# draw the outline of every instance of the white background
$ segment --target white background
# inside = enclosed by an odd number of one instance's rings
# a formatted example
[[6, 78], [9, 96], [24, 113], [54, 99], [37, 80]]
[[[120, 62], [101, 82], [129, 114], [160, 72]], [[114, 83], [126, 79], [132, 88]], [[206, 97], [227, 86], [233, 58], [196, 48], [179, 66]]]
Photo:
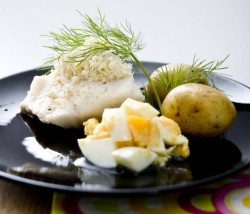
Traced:
[[146, 46], [142, 51], [137, 54], [140, 60], [146, 61], [167, 62], [176, 62], [191, 63], [195, 54], [200, 60], [221, 60], [229, 54], [231, 55], [224, 65], [230, 68], [222, 72], [229, 74], [232, 78], [250, 86], [250, 76], [249, 72], [250, 64], [250, 0], [244, 0], [143, 0], [128, 0], [124, 1], [118, 0], [10, 0], [0, 0], [0, 78], [19, 72], [31, 69], [40, 66], [51, 52], [42, 46], [48, 45], [48, 41], [46, 37], [41, 36], [49, 33], [49, 31], [58, 31], [64, 25], [71, 27], [81, 27], [81, 17], [76, 10], [94, 17], [98, 16], [98, 8], [106, 15], [106, 19], [110, 24], [117, 23], [123, 23], [127, 20], [132, 26], [135, 31], [143, 33], [143, 39]]

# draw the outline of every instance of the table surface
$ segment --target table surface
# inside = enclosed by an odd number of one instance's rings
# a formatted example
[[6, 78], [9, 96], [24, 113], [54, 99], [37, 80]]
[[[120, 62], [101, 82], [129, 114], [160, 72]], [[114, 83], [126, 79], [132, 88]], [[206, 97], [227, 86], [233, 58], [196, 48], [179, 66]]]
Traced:
[[51, 208], [52, 204], [53, 192], [43, 189], [33, 188], [32, 186], [28, 186], [24, 185], [14, 182], [2, 179], [0, 181], [0, 213], [5, 214], [21, 214], [19, 213], [31, 214], [35, 213], [40, 214], [46, 214], [50, 213]]
[[[250, 67], [250, 27], [250, 1], [246, 0], [237, 1], [233, 0], [215, 0], [205, 1], [193, 0], [159, 1], [137, 1], [129, 0], [125, 1], [79, 0], [72, 1], [64, 0], [45, 0], [41, 1], [23, 0], [10, 0], [1, 2], [0, 13], [0, 78], [40, 66], [44, 60], [51, 52], [43, 46], [48, 44], [48, 40], [42, 36], [51, 31], [58, 31], [64, 24], [71, 27], [77, 27], [81, 26], [78, 10], [91, 16], [98, 16], [98, 8], [105, 14], [108, 22], [112, 24], [129, 21], [136, 32], [142, 32], [146, 48], [137, 54], [141, 61], [171, 62], [191, 63], [195, 54], [200, 60], [221, 60], [230, 53], [230, 56], [224, 65], [230, 67], [225, 72], [234, 79], [250, 86], [250, 81], [248, 68]], [[1, 179], [0, 184], [0, 205], [1, 213], [49, 213], [52, 203], [53, 192], [37, 189]]]

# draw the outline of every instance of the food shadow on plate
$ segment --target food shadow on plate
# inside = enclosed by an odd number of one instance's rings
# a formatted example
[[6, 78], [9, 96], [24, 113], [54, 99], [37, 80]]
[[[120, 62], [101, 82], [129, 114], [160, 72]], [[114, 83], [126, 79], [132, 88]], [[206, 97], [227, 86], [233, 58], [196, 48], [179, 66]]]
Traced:
[[234, 168], [237, 164], [241, 162], [242, 154], [240, 150], [234, 143], [229, 140], [224, 136], [221, 137], [208, 139], [190, 139], [189, 147], [190, 147], [191, 154], [188, 160], [190, 168], [192, 172], [193, 178], [194, 180], [205, 179], [208, 177], [214, 176], [225, 172]]
[[[22, 143], [26, 148], [27, 152], [34, 156], [34, 162], [27, 162], [21, 165], [7, 168], [7, 173], [30, 179], [53, 183], [68, 185], [72, 185], [80, 181], [80, 176], [81, 172], [73, 165], [73, 161], [81, 155], [81, 153], [77, 145], [77, 139], [83, 136], [83, 130], [75, 130], [71, 129], [66, 131], [59, 127], [52, 125], [45, 124], [39, 121], [39, 119], [30, 115], [26, 115], [21, 113], [18, 115], [27, 126], [30, 129], [32, 137], [28, 135], [23, 139]], [[35, 163], [37, 159], [41, 159], [42, 164]], [[42, 155], [50, 157], [40, 158]], [[41, 148], [37, 147], [39, 144]], [[61, 164], [54, 164], [59, 162]], [[48, 150], [48, 153], [45, 152]]]
[[36, 116], [33, 116], [24, 114], [20, 114], [21, 117], [26, 124], [30, 129], [37, 142], [43, 147], [46, 148], [50, 148], [50, 149], [58, 152], [65, 155], [69, 155], [70, 153], [75, 154], [76, 158], [77, 157], [82, 154], [81, 153], [77, 143], [77, 139], [82, 138], [84, 137], [84, 133], [83, 129], [64, 129], [60, 127], [55, 125], [42, 123]]

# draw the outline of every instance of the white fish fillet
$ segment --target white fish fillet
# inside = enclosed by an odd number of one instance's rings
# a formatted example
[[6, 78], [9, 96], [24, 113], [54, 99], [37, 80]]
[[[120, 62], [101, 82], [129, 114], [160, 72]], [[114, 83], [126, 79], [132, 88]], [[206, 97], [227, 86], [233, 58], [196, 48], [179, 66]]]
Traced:
[[128, 97], [139, 101], [143, 101], [144, 97], [135, 82], [133, 75], [120, 79], [109, 81], [105, 83], [98, 81], [89, 81], [85, 80], [81, 81], [75, 81], [72, 79], [66, 82], [62, 82], [59, 78], [55, 78], [51, 72], [49, 75], [38, 76], [34, 77], [29, 91], [25, 99], [20, 103], [21, 112], [36, 115], [42, 122], [57, 125], [66, 128], [81, 128], [83, 122], [92, 117], [101, 118], [104, 108], [119, 107], [123, 101], [125, 101]]

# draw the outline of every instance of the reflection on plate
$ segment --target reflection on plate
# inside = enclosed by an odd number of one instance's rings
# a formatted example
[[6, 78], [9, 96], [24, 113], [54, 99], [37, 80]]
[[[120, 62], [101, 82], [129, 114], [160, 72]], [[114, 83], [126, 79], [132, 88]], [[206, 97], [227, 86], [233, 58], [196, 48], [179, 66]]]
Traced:
[[[190, 187], [217, 180], [241, 169], [249, 165], [250, 161], [250, 149], [249, 145], [250, 135], [247, 128], [250, 127], [250, 105], [235, 104], [237, 109], [237, 119], [227, 134], [223, 137], [214, 139], [198, 141], [190, 138], [191, 157], [186, 160], [174, 159], [164, 168], [158, 168], [152, 167], [139, 174], [134, 174], [121, 168], [113, 169], [101, 169], [88, 162], [82, 155], [77, 145], [76, 139], [83, 137], [83, 130], [78, 130], [70, 129], [66, 130], [56, 126], [42, 123], [35, 117], [24, 115], [19, 113], [19, 103], [25, 96], [33, 77], [37, 72], [33, 70], [0, 80], [0, 102], [0, 175], [15, 181], [48, 188], [75, 192], [115, 194], [148, 193], [154, 193]], [[219, 77], [221, 83], [226, 85], [230, 84], [234, 87], [239, 84], [248, 90], [248, 88], [228, 78]], [[136, 81], [141, 86], [145, 81], [144, 76], [140, 74], [135, 74]], [[144, 63], [148, 70], [152, 71], [160, 65], [156, 63]]]
[[229, 78], [225, 76], [218, 75], [214, 80], [216, 86], [221, 90], [228, 96], [230, 100], [236, 103], [246, 104], [250, 104], [250, 89], [244, 85]]

